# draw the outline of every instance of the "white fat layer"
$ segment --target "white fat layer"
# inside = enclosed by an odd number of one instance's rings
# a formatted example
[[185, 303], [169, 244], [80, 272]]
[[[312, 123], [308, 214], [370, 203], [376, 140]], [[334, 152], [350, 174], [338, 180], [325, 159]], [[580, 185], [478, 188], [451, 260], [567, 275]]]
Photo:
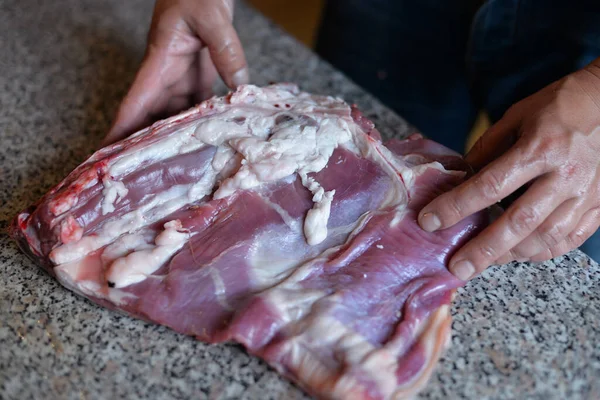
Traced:
[[392, 220], [390, 222], [390, 227], [396, 227], [405, 217], [408, 213], [408, 209], [407, 209], [406, 205], [398, 205], [394, 211], [394, 216]]
[[[304, 185], [312, 192], [314, 205], [305, 218], [303, 231], [307, 242], [312, 245], [322, 243], [328, 236], [328, 222], [334, 191], [327, 191], [309, 174], [316, 173], [325, 168], [334, 150], [340, 145], [376, 162], [391, 176], [396, 177], [381, 207], [400, 206], [407, 201], [406, 187], [399, 177], [399, 171], [410, 188], [412, 171], [382, 145], [368, 140], [352, 120], [348, 105], [339, 99], [317, 96], [274, 88], [261, 89], [250, 85], [241, 88], [228, 99], [215, 98], [183, 115], [188, 119], [182, 126], [176, 125], [184, 118], [180, 115], [157, 124], [155, 130], [146, 129], [133, 137], [148, 135], [147, 140], [134, 139], [131, 146], [109, 161], [105, 171], [111, 178], [104, 181], [102, 213], [106, 215], [115, 210], [115, 204], [127, 194], [127, 188], [118, 179], [139, 167], [193, 151], [208, 145], [217, 146], [217, 150], [209, 168], [198, 182], [185, 185], [176, 185], [164, 191], [145, 195], [136, 210], [120, 216], [112, 216], [93, 234], [55, 248], [48, 257], [57, 265], [74, 262], [93, 252], [164, 218], [175, 211], [208, 195], [220, 184], [214, 195], [215, 199], [226, 197], [241, 189], [255, 189], [264, 184], [299, 174]], [[297, 222], [287, 216], [284, 209], [276, 209], [287, 225], [295, 230]], [[281, 271], [291, 268], [291, 262], [280, 260]], [[151, 248], [139, 250], [151, 252]], [[201, 117], [193, 119], [198, 112]]]
[[[451, 318], [449, 305], [443, 305], [431, 314], [426, 321], [422, 321], [419, 328], [418, 340], [422, 347], [426, 361], [424, 367], [410, 380], [398, 387], [391, 393], [390, 398], [399, 400], [409, 398], [413, 396], [425, 386], [433, 370], [437, 361], [444, 351], [447, 341], [450, 340], [450, 326]], [[378, 360], [367, 360], [365, 366], [376, 370], [380, 367], [374, 363]]]
[[[335, 398], [350, 398], [361, 385], [353, 376], [331, 374], [331, 367], [323, 364], [320, 356], [305, 350], [315, 346], [330, 349], [345, 358], [339, 361], [345, 365], [360, 365], [362, 376], [376, 384], [379, 392], [386, 398], [406, 398], [419, 390], [427, 379], [446, 342], [442, 323], [449, 318], [449, 306], [441, 306], [435, 313], [425, 320], [417, 320], [411, 327], [412, 333], [409, 337], [416, 338], [423, 345], [426, 362], [423, 368], [407, 383], [398, 388], [396, 374], [398, 367], [398, 361], [412, 342], [407, 343], [403, 334], [393, 338], [382, 346], [374, 346], [364, 337], [335, 319], [328, 316], [337, 302], [336, 295], [330, 295], [320, 290], [308, 290], [300, 285], [315, 268], [315, 264], [322, 264], [327, 258], [329, 253], [337, 251], [339, 246], [325, 250], [319, 257], [296, 268], [292, 274], [265, 295], [265, 300], [276, 310], [290, 337], [282, 350], [290, 358], [302, 381], [314, 387], [326, 387]], [[358, 221], [348, 241], [361, 232], [367, 222], [371, 213], [367, 213]], [[400, 209], [397, 214], [405, 214]], [[383, 248], [382, 244], [376, 247]]]
[[[344, 359], [339, 361], [344, 365], [360, 365], [361, 360], [378, 349], [360, 335], [350, 330], [336, 319], [323, 315], [317, 317], [309, 317], [310, 321], [306, 321], [288, 327], [292, 336], [283, 346], [282, 351], [288, 357], [290, 362], [299, 375], [299, 379], [310, 387], [319, 387], [323, 392], [327, 392], [333, 398], [355, 398], [361, 385], [352, 375], [337, 375], [337, 370], [322, 363], [319, 355], [306, 350], [315, 347], [329, 349], [339, 356], [343, 355]], [[396, 384], [395, 373], [390, 374], [387, 369], [383, 371], [377, 369], [370, 371], [364, 371], [366, 378], [375, 380], [381, 393], [390, 393]]]
[[326, 292], [319, 290], [312, 290], [305, 288], [301, 290], [289, 289], [283, 287], [272, 290], [268, 295], [268, 302], [278, 310], [280, 317], [285, 324], [298, 321], [307, 316], [316, 302], [326, 296]]
[[[360, 233], [370, 219], [371, 212], [367, 212], [353, 223], [331, 229], [329, 234], [334, 238], [341, 235], [348, 235], [344, 243], [336, 246], [328, 246], [327, 242], [321, 243], [321, 251], [317, 246], [314, 256], [307, 256], [305, 247], [295, 248], [298, 242], [286, 231], [278, 235], [278, 230], [273, 230], [257, 236], [249, 254], [248, 260], [251, 266], [252, 281], [259, 288], [264, 288], [285, 280], [284, 286], [289, 287], [294, 287], [313, 273], [316, 265], [323, 264], [331, 255], [336, 253], [347, 243]], [[311, 259], [299, 265], [298, 259]], [[280, 301], [274, 301], [274, 303], [287, 303], [283, 297]]]
[[223, 172], [227, 167], [231, 160], [235, 155], [235, 151], [229, 146], [224, 144], [224, 145], [218, 147], [212, 161], [212, 167], [214, 170]]
[[143, 141], [125, 149], [108, 169], [108, 174], [114, 177], [119, 177], [130, 173], [142, 164], [150, 162], [155, 162], [173, 157], [174, 156], [194, 151], [204, 146], [205, 144], [193, 136], [195, 125], [191, 123], [186, 126], [171, 134], [155, 140]]
[[104, 265], [108, 264], [119, 258], [124, 257], [134, 251], [154, 248], [153, 242], [154, 234], [151, 230], [141, 230], [135, 233], [124, 235], [106, 247], [102, 252], [101, 259]]
[[[211, 193], [217, 182], [223, 180], [215, 195], [216, 199], [225, 197], [240, 189], [249, 189], [284, 178], [297, 172], [305, 175], [319, 171], [324, 168], [336, 147], [343, 144], [346, 148], [356, 151], [352, 140], [355, 128], [351, 119], [348, 105], [338, 99], [293, 93], [286, 90], [248, 86], [232, 94], [229, 105], [222, 99], [214, 99], [194, 110], [212, 108], [211, 113], [199, 119], [192, 120], [164, 135], [148, 130], [135, 136], [155, 134], [144, 141], [139, 140], [110, 161], [105, 172], [115, 180], [133, 171], [141, 165], [153, 163], [196, 150], [207, 145], [218, 146], [212, 165], [199, 182], [188, 185], [177, 185], [165, 191], [145, 196], [137, 210], [108, 220], [94, 235], [82, 237], [79, 241], [65, 244], [51, 251], [50, 258], [56, 264], [74, 261], [114, 241], [121, 235], [131, 233], [168, 215], [172, 212]], [[306, 224], [307, 242], [318, 243], [327, 236], [326, 227], [332, 193], [316, 196], [315, 205]], [[127, 193], [121, 182], [107, 179], [103, 193], [102, 210], [104, 215], [114, 211], [114, 204]], [[179, 116], [157, 124], [157, 129], [171, 130], [183, 117]], [[276, 120], [279, 116], [296, 118], [292, 123], [283, 122], [277, 126]], [[185, 114], [190, 118], [194, 111]], [[243, 157], [241, 167], [239, 157]]]
[[[336, 227], [329, 229], [329, 234], [327, 240], [316, 246], [306, 247], [301, 228], [301, 219], [296, 219], [288, 224], [295, 227], [291, 229], [286, 226], [276, 225], [256, 236], [250, 248], [247, 259], [250, 266], [251, 279], [258, 291], [274, 285], [286, 279], [297, 281], [303, 279], [299, 276], [305, 277], [311, 271], [310, 262], [304, 264], [302, 260], [308, 260], [318, 256], [322, 261], [330, 254], [339, 250], [339, 246], [331, 247], [330, 242], [339, 242], [339, 238], [347, 236], [361, 225], [361, 219], [350, 224]], [[294, 272], [294, 278], [289, 277]]]
[[134, 251], [126, 256], [116, 259], [109, 268], [106, 273], [106, 277], [108, 281], [114, 283], [114, 288], [120, 288], [143, 281], [150, 275], [156, 271], [170, 259], [176, 252], [180, 250], [187, 241], [189, 237], [189, 233], [181, 231], [182, 227], [179, 219], [165, 223], [163, 231], [155, 238], [155, 247]]
[[214, 184], [215, 174], [208, 171], [199, 182], [186, 185], [176, 185], [165, 191], [154, 195], [149, 195], [149, 200], [145, 202], [136, 210], [106, 222], [96, 235], [83, 236], [79, 241], [67, 243], [53, 250], [50, 254], [50, 259], [58, 265], [64, 263], [74, 261], [83, 257], [90, 252], [112, 243], [115, 239], [124, 234], [134, 232], [146, 226], [163, 218], [193, 201], [198, 200], [209, 194]]
[[[278, 204], [272, 201], [266, 196], [261, 196], [264, 202], [275, 211], [277, 212], [287, 227], [293, 232], [298, 232], [300, 225], [300, 221], [291, 217], [289, 213], [282, 207]], [[285, 233], [289, 236], [289, 232]]]
[[379, 165], [392, 179], [392, 184], [385, 197], [380, 207], [382, 209], [390, 207], [406, 205], [408, 202], [408, 194], [407, 187], [398, 174], [402, 171], [409, 168], [402, 164], [395, 155], [379, 142], [370, 141], [363, 135], [355, 135], [355, 141], [363, 156]]
[[223, 182], [213, 196], [218, 199], [228, 196], [237, 190], [253, 188], [267, 182], [279, 180], [297, 172], [304, 175], [314, 172], [318, 172], [324, 168], [336, 147], [340, 145], [351, 141], [352, 137], [346, 121], [339, 118], [324, 118], [319, 122], [318, 130], [316, 126], [299, 124], [289, 124], [273, 130], [273, 134], [269, 137], [261, 135], [249, 137], [233, 138], [229, 141], [230, 146], [243, 155], [245, 161], [238, 172]]
[[314, 206], [308, 213], [305, 220], [304, 231], [308, 244], [314, 245], [322, 242], [327, 236], [327, 223], [334, 191], [325, 192], [321, 185], [307, 174], [322, 171], [337, 146], [352, 142], [352, 134], [346, 121], [339, 118], [324, 118], [318, 124], [318, 128], [310, 124], [288, 124], [278, 129], [269, 137], [256, 136], [232, 139], [228, 143], [245, 158], [237, 173], [225, 180], [214, 194], [214, 198], [222, 198], [230, 195], [237, 190], [254, 188], [264, 183], [279, 180], [296, 173], [301, 176], [303, 185], [313, 193]]
[[[304, 228], [304, 232], [309, 245], [315, 245], [324, 241], [327, 237], [327, 223], [329, 219], [332, 200], [335, 193], [335, 191], [329, 191], [320, 194], [317, 198], [317, 193], [313, 199], [315, 203], [312, 209], [309, 210], [305, 219]], [[321, 193], [323, 190], [321, 187], [320, 189]]]
[[[413, 326], [411, 335], [421, 344], [426, 362], [421, 370], [417, 371], [414, 377], [402, 385], [398, 387], [396, 373], [402, 366], [397, 363], [401, 358], [400, 349], [405, 349], [408, 344], [403, 342], [404, 336], [399, 336], [381, 346], [375, 346], [365, 338], [336, 319], [320, 313], [308, 314], [315, 309], [314, 304], [326, 295], [318, 291], [290, 291], [279, 289], [270, 294], [269, 299], [270, 304], [277, 309], [286, 325], [290, 338], [284, 345], [283, 352], [290, 357], [290, 362], [298, 372], [302, 381], [312, 387], [326, 387], [331, 396], [337, 398], [350, 398], [361, 385], [352, 375], [338, 376], [331, 367], [322, 363], [321, 356], [305, 350], [312, 348], [320, 348], [329, 349], [339, 356], [343, 355], [343, 359], [338, 361], [343, 365], [354, 365], [360, 367], [362, 377], [376, 384], [378, 393], [384, 398], [397, 399], [409, 398], [419, 391], [426, 382], [446, 343], [449, 330], [443, 325], [449, 323], [449, 305], [442, 306], [424, 321], [419, 321]], [[330, 295], [327, 301], [336, 301]]]
[[83, 264], [78, 261], [76, 262], [62, 265], [55, 268], [54, 271], [59, 282], [64, 286], [84, 297], [99, 298], [107, 299], [116, 305], [122, 304], [126, 299], [136, 297], [133, 295], [116, 288], [109, 288], [107, 293], [103, 291], [103, 286], [97, 282], [88, 280], [81, 280], [77, 278], [80, 270], [85, 267]]
[[[122, 304], [125, 299], [135, 297], [134, 295], [115, 288], [107, 288], [105, 283], [102, 279], [104, 265], [106, 265], [109, 254], [105, 257], [97, 254], [92, 254], [79, 260], [57, 266], [53, 269], [58, 279], [63, 285], [84, 296], [106, 299], [118, 305]], [[133, 242], [140, 242], [145, 244], [143, 239], [135, 238]], [[138, 243], [134, 246], [139, 247], [142, 245]], [[124, 242], [131, 242], [131, 240], [124, 240]]]
[[228, 304], [225, 284], [221, 276], [219, 271], [214, 267], [210, 267], [210, 276], [212, 280], [215, 287], [215, 293], [217, 300], [222, 307], [228, 310], [234, 309]]
[[128, 191], [123, 182], [118, 181], [114, 181], [107, 177], [106, 176], [103, 180], [104, 189], [103, 189], [102, 193], [104, 197], [102, 201], [102, 215], [105, 215], [115, 210], [114, 204], [117, 203], [127, 195]]
[[461, 178], [466, 175], [466, 171], [453, 170], [449, 170], [445, 169], [443, 165], [436, 161], [432, 162], [418, 165], [409, 169], [405, 168], [402, 172], [403, 177], [408, 187], [412, 187], [416, 178], [428, 170], [435, 169], [439, 171], [449, 175], [453, 175]]
[[[436, 161], [417, 165], [410, 167], [406, 162], [414, 160], [407, 160], [403, 157], [397, 156], [387, 148], [384, 146], [379, 144], [375, 146], [379, 157], [376, 158], [389, 164], [388, 168], [392, 167], [392, 171], [396, 171], [402, 178], [404, 188], [412, 188], [416, 179], [423, 173], [429, 170], [434, 169], [447, 174], [462, 177], [467, 173], [463, 171], [446, 170], [442, 164]], [[381, 162], [379, 163], [383, 166]]]

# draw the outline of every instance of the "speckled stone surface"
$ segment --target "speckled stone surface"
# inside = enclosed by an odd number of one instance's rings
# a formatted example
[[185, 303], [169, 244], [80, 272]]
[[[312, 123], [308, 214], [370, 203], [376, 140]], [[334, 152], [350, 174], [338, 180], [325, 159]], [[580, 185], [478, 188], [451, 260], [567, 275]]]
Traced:
[[[157, 399], [306, 399], [306, 395], [237, 345], [206, 345], [162, 327], [141, 322], [98, 307], [64, 289], [17, 250], [7, 235], [0, 235], [0, 399], [58, 398], [89, 399], [148, 398]], [[109, 126], [110, 120], [136, 69], [141, 57], [153, 2], [146, 0], [55, 0], [51, 1], [3, 0], [0, 4], [0, 225], [3, 229], [20, 209], [32, 203], [82, 161], [96, 147]], [[600, 395], [600, 268], [582, 253], [576, 252], [543, 264], [515, 264], [491, 269], [459, 291], [453, 309], [454, 319], [452, 344], [421, 397], [425, 399], [467, 398], [472, 399], [599, 399]], [[404, 135], [410, 130], [406, 123], [249, 8], [240, 4], [235, 20], [251, 64], [254, 82], [296, 81], [307, 91], [340, 95], [349, 101], [358, 103], [387, 135]]]

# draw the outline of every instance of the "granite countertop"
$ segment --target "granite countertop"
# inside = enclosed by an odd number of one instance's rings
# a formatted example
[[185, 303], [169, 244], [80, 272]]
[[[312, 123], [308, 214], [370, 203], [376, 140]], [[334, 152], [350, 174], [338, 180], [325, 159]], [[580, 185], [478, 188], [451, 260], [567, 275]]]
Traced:
[[[207, 345], [159, 326], [135, 320], [101, 308], [66, 290], [18, 251], [14, 243], [3, 233], [0, 238], [0, 399], [54, 398], [87, 399], [149, 398], [240, 399], [303, 399], [307, 397], [259, 360], [249, 356], [238, 345]], [[98, 146], [142, 56], [153, 3], [147, 0], [55, 0], [51, 1], [5, 0], [0, 3], [0, 223], [3, 232], [16, 212], [37, 200]], [[600, 399], [600, 268], [585, 255], [576, 251], [547, 263], [537, 264], [518, 263], [492, 268], [460, 290], [453, 307], [454, 318], [452, 344], [420, 398], [429, 399], [461, 398]], [[247, 52], [254, 82], [297, 81], [307, 91], [339, 95], [361, 106], [387, 136], [408, 134], [408, 124], [250, 8], [241, 3], [236, 13], [236, 24]]]

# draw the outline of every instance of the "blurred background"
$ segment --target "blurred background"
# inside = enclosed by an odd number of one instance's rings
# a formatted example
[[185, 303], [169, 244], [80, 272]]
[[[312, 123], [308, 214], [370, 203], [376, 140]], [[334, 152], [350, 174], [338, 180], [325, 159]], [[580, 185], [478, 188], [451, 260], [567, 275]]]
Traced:
[[286, 30], [307, 46], [313, 48], [314, 44], [314, 39], [319, 23], [324, 0], [248, 0], [246, 1]]
[[[245, 0], [250, 4], [276, 23], [293, 36], [309, 48], [314, 49], [316, 33], [319, 26], [322, 10], [325, 0]], [[474, 125], [465, 149], [468, 150], [489, 125], [488, 119], [484, 113], [481, 113]]]

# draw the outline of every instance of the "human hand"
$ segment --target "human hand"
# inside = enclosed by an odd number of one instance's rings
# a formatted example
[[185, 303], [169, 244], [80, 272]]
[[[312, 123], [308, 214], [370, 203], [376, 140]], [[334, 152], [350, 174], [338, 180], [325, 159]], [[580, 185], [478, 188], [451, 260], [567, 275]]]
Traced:
[[248, 71], [242, 46], [232, 23], [234, 0], [156, 0], [145, 57], [132, 85], [119, 108], [114, 124], [104, 141], [105, 145], [120, 139], [147, 125], [157, 118], [178, 112], [212, 96], [212, 88], [218, 73], [231, 89], [248, 82]]
[[479, 172], [461, 185], [433, 200], [419, 214], [419, 224], [427, 231], [447, 228], [473, 213], [495, 204], [523, 186], [526, 191], [508, 207], [500, 217], [453, 255], [449, 263], [449, 270], [461, 279], [468, 280], [492, 264], [503, 264], [513, 260], [543, 261], [563, 254], [579, 246], [597, 230], [600, 221], [600, 58], [593, 63], [517, 103], [507, 111], [501, 120], [487, 130], [465, 158]]

